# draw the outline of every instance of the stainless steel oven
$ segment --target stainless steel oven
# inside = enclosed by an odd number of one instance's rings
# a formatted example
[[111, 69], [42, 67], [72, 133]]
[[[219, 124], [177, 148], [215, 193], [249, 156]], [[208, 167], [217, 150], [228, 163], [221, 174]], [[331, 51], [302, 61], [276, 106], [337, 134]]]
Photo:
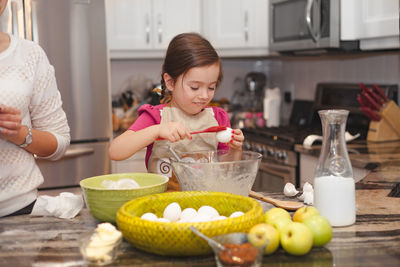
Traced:
[[347, 1], [331, 0], [271, 0], [269, 6], [270, 46], [273, 51], [286, 52], [318, 50], [336, 49], [340, 48], [346, 50], [354, 50], [358, 49], [359, 45], [358, 41], [341, 41], [340, 34], [340, 24], [341, 22], [340, 5]]
[[277, 163], [273, 161], [269, 160], [262, 160], [259, 169], [256, 180], [253, 186], [253, 191], [263, 191], [280, 192], [283, 188], [286, 183], [289, 182], [296, 185], [296, 178], [298, 170], [298, 166], [294, 166]]
[[[332, 83], [318, 83], [316, 90], [315, 98], [313, 101], [303, 100], [295, 100], [292, 108], [289, 125], [278, 127], [246, 128], [242, 129], [245, 139], [243, 149], [255, 151], [263, 155], [256, 180], [253, 187], [253, 191], [259, 191], [282, 192], [284, 186], [288, 181], [298, 187], [300, 186], [300, 172], [299, 155], [294, 149], [295, 144], [301, 144], [308, 135], [313, 134], [322, 135], [321, 123], [317, 111], [323, 109], [348, 109], [350, 113], [347, 121], [346, 130], [353, 134], [360, 133], [360, 139], [365, 139], [367, 134], [369, 124], [369, 120], [359, 109], [359, 105], [357, 101], [357, 94], [361, 92], [360, 84]], [[398, 97], [398, 85], [378, 85], [390, 99], [394, 99], [397, 103]], [[373, 85], [367, 84], [367, 88]]]
[[[244, 144], [244, 149], [258, 152], [262, 154], [263, 156], [259, 169], [256, 180], [253, 186], [253, 191], [261, 191], [280, 192], [286, 183], [289, 182], [295, 185], [298, 183], [297, 178], [299, 175], [299, 164], [298, 153], [293, 151], [293, 149], [288, 147], [283, 140], [274, 140], [274, 137], [265, 132], [260, 129], [243, 129], [246, 136]], [[289, 146], [292, 147], [293, 144]]]

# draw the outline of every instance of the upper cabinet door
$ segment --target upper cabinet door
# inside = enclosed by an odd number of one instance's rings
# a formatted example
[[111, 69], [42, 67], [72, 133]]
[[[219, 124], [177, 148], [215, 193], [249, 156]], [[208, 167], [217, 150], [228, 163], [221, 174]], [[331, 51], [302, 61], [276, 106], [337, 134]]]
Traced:
[[205, 37], [209, 39], [216, 48], [223, 54], [231, 49], [254, 48], [259, 48], [264, 49], [264, 54], [267, 50], [268, 46], [268, 1], [264, 0], [203, 0], [203, 28]]
[[151, 9], [152, 5], [152, 1], [132, 0], [106, 0], [107, 37], [108, 46], [110, 51], [117, 50], [144, 49], [152, 49], [152, 24], [151, 26], [152, 13]]
[[176, 35], [183, 32], [200, 32], [201, 28], [200, 15], [200, 0], [107, 0], [106, 5], [108, 46], [112, 58], [131, 58], [162, 57], [171, 39]]
[[198, 32], [204, 35], [216, 48], [221, 56], [263, 56], [268, 54], [268, 0], [106, 0], [107, 32], [108, 45], [111, 58], [162, 58], [171, 39], [178, 34], [185, 32]]
[[363, 29], [361, 34], [361, 38], [370, 38], [391, 36], [395, 35], [399, 35], [399, 0], [386, 0], [382, 1], [370, 0], [363, 0], [361, 7], [361, 18], [363, 25]]
[[360, 47], [362, 50], [385, 49], [391, 49], [400, 47], [399, 30], [399, 0], [385, 0], [381, 1], [371, 0], [341, 0], [341, 40], [360, 40]]
[[152, 23], [153, 27], [154, 48], [159, 49], [166, 49], [172, 38], [178, 34], [186, 32], [201, 32], [201, 26], [200, 15], [201, 11], [200, 0], [153, 0], [153, 19]]

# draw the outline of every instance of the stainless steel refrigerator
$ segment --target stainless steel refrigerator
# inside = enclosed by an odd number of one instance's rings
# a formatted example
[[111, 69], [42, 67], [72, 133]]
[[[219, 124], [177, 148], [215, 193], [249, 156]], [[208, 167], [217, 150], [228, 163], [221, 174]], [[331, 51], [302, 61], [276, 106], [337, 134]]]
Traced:
[[57, 161], [37, 160], [44, 177], [45, 181], [40, 188], [51, 188], [78, 185], [80, 180], [92, 176], [110, 173], [110, 161], [107, 152], [112, 132], [111, 125], [111, 104], [109, 86], [109, 62], [106, 42], [105, 9], [104, 0], [9, 0], [9, 15], [7, 31], [15, 35], [37, 42], [45, 50], [50, 62], [54, 66], [57, 84], [62, 96], [63, 104], [71, 131], [71, 144], [63, 158]]

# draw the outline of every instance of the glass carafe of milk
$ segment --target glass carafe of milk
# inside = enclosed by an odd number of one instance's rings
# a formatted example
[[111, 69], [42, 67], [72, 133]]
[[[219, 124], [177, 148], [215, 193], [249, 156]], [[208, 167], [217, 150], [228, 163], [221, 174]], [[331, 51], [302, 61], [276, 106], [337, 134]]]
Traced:
[[322, 216], [328, 219], [332, 226], [347, 226], [355, 223], [356, 216], [355, 193], [355, 182], [351, 165], [347, 150], [345, 139], [345, 127], [349, 111], [347, 110], [322, 110], [318, 112], [321, 119], [323, 135], [323, 141], [319, 158], [314, 177], [314, 205], [318, 210]]

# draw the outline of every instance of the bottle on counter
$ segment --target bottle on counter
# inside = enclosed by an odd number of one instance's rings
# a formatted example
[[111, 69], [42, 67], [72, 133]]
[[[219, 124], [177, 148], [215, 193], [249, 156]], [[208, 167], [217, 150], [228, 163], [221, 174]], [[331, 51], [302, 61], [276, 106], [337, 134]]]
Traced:
[[322, 110], [318, 112], [321, 119], [323, 136], [323, 141], [319, 158], [314, 177], [314, 205], [323, 217], [327, 218], [332, 226], [346, 226], [354, 224], [356, 219], [355, 188], [355, 182], [351, 163], [348, 154], [345, 139], [345, 127], [349, 110]]
[[269, 127], [278, 127], [280, 124], [280, 113], [281, 97], [280, 90], [278, 87], [272, 88], [274, 89], [268, 88], [266, 89], [263, 104], [264, 118], [266, 122], [266, 126]]

